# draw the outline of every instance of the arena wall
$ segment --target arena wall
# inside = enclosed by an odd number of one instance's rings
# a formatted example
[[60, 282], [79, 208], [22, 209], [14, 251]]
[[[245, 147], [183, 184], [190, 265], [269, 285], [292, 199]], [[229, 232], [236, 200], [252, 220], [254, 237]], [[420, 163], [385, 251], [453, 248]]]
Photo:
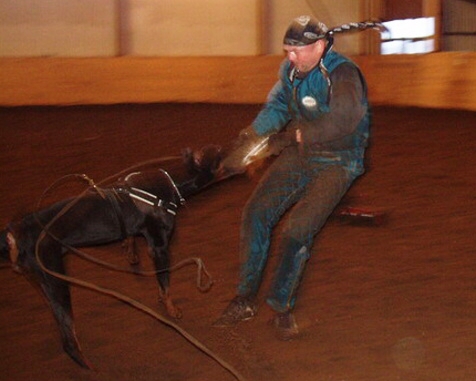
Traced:
[[[125, 57], [109, 58], [0, 58], [0, 106], [142, 103], [180, 102], [231, 103], [263, 103], [277, 76], [281, 55], [238, 57], [174, 57], [152, 58]], [[371, 102], [376, 105], [414, 106], [420, 107], [476, 110], [476, 52], [442, 52], [423, 55], [357, 56], [353, 58], [363, 70], [368, 82]]]

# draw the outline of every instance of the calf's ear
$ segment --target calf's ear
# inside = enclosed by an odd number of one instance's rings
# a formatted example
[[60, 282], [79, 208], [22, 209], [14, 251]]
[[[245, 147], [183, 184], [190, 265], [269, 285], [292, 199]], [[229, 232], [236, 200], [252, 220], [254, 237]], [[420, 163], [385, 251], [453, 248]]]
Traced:
[[188, 147], [181, 150], [181, 154], [183, 159], [183, 162], [186, 163], [193, 159], [193, 150], [190, 148]]
[[187, 147], [188, 148], [182, 149], [181, 153], [184, 165], [186, 166], [188, 170], [193, 170], [194, 166], [194, 158], [193, 151], [191, 148]]

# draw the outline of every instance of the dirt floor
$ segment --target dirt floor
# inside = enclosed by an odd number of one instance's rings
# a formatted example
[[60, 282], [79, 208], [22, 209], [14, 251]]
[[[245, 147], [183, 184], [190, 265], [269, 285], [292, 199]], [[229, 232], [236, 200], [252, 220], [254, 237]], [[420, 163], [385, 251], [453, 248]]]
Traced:
[[[172, 274], [172, 293], [185, 315], [178, 324], [234, 368], [248, 381], [271, 379], [283, 381], [468, 381], [476, 380], [476, 266], [475, 254], [476, 180], [476, 112], [380, 107], [374, 109], [373, 140], [368, 154], [370, 169], [353, 187], [349, 196], [354, 206], [367, 206], [386, 212], [386, 222], [379, 226], [347, 223], [332, 217], [317, 239], [302, 285], [296, 310], [301, 336], [292, 342], [277, 342], [268, 323], [271, 313], [263, 302], [277, 253], [274, 247], [260, 298], [261, 307], [257, 317], [230, 330], [210, 327], [234, 293], [238, 264], [237, 250], [241, 209], [264, 169], [259, 169], [254, 176], [240, 176], [217, 185], [190, 199], [179, 214], [172, 249], [173, 264], [187, 257], [202, 257], [215, 282], [208, 294], [196, 290], [195, 267], [186, 267]], [[178, 154], [185, 147], [197, 148], [207, 143], [225, 144], [252, 120], [260, 106], [253, 105], [163, 105], [0, 108], [0, 225], [5, 226], [11, 218], [34, 209], [43, 191], [58, 178], [70, 173], [85, 173], [97, 181], [147, 159]], [[79, 368], [62, 350], [55, 322], [40, 295], [26, 280], [9, 269], [0, 270], [0, 380], [149, 381], [232, 381], [235, 377], [173, 329], [116, 299], [77, 286], [72, 289], [77, 331], [84, 353], [97, 369], [90, 371]], [[154, 278], [138, 277], [106, 270], [69, 255], [69, 274], [102, 286], [117, 290], [160, 312]], [[126, 267], [119, 244], [87, 250], [99, 258]], [[141, 240], [142, 268], [151, 268]]]

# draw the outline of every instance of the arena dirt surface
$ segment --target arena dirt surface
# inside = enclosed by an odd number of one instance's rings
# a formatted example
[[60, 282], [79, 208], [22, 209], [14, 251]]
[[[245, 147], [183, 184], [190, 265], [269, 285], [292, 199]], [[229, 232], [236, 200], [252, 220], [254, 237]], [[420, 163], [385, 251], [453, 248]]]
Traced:
[[[268, 323], [271, 313], [263, 302], [277, 253], [274, 246], [260, 298], [259, 316], [232, 329], [217, 329], [210, 326], [233, 296], [238, 266], [237, 251], [241, 210], [264, 168], [257, 169], [253, 175], [229, 179], [190, 199], [178, 216], [176, 234], [171, 247], [173, 264], [187, 257], [201, 257], [216, 282], [208, 293], [200, 293], [195, 286], [195, 268], [189, 266], [172, 274], [172, 293], [185, 315], [178, 324], [239, 371], [246, 380], [319, 381], [472, 381], [476, 379], [476, 262], [475, 258], [476, 176], [476, 113], [463, 111], [380, 107], [374, 109], [373, 139], [368, 154], [370, 170], [353, 186], [348, 198], [353, 205], [386, 211], [386, 221], [378, 226], [351, 224], [333, 217], [319, 235], [301, 287], [296, 313], [301, 332], [299, 339], [285, 343], [276, 340]], [[45, 188], [65, 174], [85, 173], [97, 181], [150, 158], [179, 154], [183, 147], [197, 148], [210, 142], [224, 145], [253, 119], [260, 106], [252, 105], [163, 104], [141, 105], [0, 108], [0, 222], [4, 227], [10, 219], [33, 209]], [[8, 269], [0, 270], [0, 379], [20, 381], [131, 381], [228, 381], [236, 378], [166, 325], [117, 300], [76, 286], [72, 290], [77, 331], [84, 353], [95, 366], [95, 371], [83, 370], [70, 360], [60, 347], [58, 331], [48, 308], [36, 290], [22, 277]], [[68, 266], [73, 276], [119, 291], [159, 311], [155, 279], [117, 273], [68, 256]], [[119, 244], [87, 250], [101, 259], [127, 267]], [[141, 240], [142, 268], [152, 268]]]

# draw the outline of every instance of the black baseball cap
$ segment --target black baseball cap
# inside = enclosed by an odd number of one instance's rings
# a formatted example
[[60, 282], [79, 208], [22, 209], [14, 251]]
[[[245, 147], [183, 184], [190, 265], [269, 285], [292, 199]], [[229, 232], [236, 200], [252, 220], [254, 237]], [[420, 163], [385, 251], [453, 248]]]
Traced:
[[283, 43], [284, 45], [299, 46], [303, 46], [311, 44], [326, 37], [328, 30], [327, 26], [323, 23], [309, 16], [305, 15], [294, 19], [289, 26], [284, 36]]

